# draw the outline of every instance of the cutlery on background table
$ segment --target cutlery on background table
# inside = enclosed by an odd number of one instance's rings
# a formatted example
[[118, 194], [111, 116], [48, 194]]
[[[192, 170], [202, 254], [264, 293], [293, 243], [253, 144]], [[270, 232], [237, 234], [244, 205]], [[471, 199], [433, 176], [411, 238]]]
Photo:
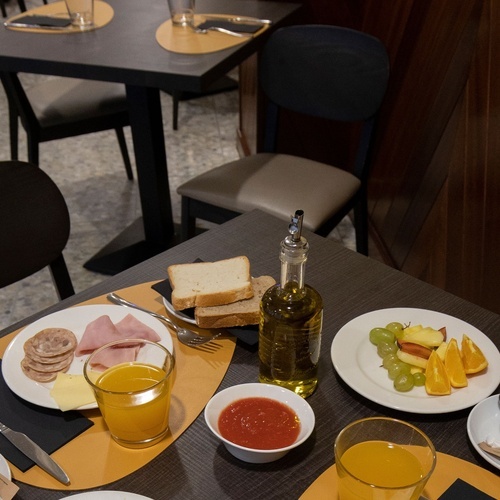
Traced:
[[41, 448], [25, 434], [12, 430], [0, 422], [0, 433], [4, 435], [14, 446], [34, 462], [41, 468], [48, 473], [64, 484], [68, 485], [70, 483], [70, 479], [61, 467]]
[[235, 16], [229, 17], [225, 16], [209, 15], [202, 14], [201, 16], [206, 19], [215, 20], [222, 20], [235, 23], [249, 23], [267, 25], [271, 25], [272, 21], [268, 19], [261, 19], [252, 17], [244, 16]]
[[243, 33], [232, 31], [222, 27], [215, 26], [211, 26], [207, 28], [193, 27], [193, 31], [198, 34], [207, 34], [209, 30], [210, 31], [216, 31], [229, 35], [242, 38], [248, 38], [254, 35], [251, 33]]
[[128, 301], [117, 295], [116, 293], [112, 292], [107, 295], [107, 299], [115, 304], [136, 309], [152, 315], [154, 317], [163, 321], [175, 331], [180, 342], [190, 347], [198, 347], [211, 341], [217, 338], [221, 335], [221, 331], [214, 334], [201, 335], [191, 330], [180, 327], [172, 321], [168, 317], [142, 307], [134, 303]]

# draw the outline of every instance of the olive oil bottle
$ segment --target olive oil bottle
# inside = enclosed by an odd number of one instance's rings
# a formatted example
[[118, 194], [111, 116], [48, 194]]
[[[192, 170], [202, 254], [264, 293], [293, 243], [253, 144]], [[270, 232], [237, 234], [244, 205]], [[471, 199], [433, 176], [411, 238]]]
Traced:
[[283, 386], [306, 398], [314, 392], [318, 382], [317, 374], [320, 351], [323, 313], [323, 303], [320, 294], [313, 288], [305, 283], [305, 265], [309, 249], [308, 241], [301, 235], [304, 212], [299, 210], [291, 218], [289, 233], [281, 243], [280, 259], [281, 263], [281, 280], [264, 294], [261, 303], [259, 331], [259, 358], [260, 362], [259, 381]]

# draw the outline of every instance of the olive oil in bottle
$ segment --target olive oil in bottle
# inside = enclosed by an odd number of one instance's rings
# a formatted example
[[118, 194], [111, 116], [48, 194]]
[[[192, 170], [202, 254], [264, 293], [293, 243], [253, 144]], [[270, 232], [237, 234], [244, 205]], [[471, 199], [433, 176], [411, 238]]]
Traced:
[[304, 211], [297, 211], [291, 219], [289, 234], [281, 243], [281, 280], [264, 294], [261, 303], [259, 331], [259, 358], [260, 362], [259, 381], [283, 386], [306, 398], [314, 392], [318, 382], [317, 371], [320, 352], [323, 310], [322, 298], [316, 290], [304, 282], [305, 268], [309, 247], [307, 240], [301, 234]]

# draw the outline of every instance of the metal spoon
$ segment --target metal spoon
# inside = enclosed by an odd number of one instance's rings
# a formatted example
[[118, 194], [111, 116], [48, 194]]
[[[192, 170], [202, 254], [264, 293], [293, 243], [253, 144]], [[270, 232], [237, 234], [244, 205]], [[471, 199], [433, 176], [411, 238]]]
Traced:
[[173, 322], [168, 317], [142, 307], [134, 303], [130, 302], [113, 292], [107, 295], [108, 300], [116, 304], [136, 309], [152, 315], [154, 317], [163, 321], [175, 331], [180, 342], [190, 347], [197, 347], [213, 340], [220, 336], [221, 332], [214, 334], [201, 335], [191, 330], [180, 327]]

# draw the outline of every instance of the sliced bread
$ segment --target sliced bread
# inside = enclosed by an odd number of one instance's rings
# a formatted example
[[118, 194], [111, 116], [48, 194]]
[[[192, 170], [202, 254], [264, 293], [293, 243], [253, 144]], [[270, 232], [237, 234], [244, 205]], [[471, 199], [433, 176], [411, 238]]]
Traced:
[[212, 306], [231, 303], [240, 300], [249, 298], [253, 296], [250, 271], [250, 262], [245, 255], [214, 262], [199, 262], [184, 264], [177, 264], [169, 266], [167, 270], [172, 290], [171, 303], [176, 310], [181, 310], [192, 307]]
[[252, 278], [253, 297], [248, 299], [238, 301], [230, 304], [208, 307], [197, 307], [195, 310], [195, 318], [198, 325], [203, 328], [224, 328], [249, 325], [259, 323], [260, 311], [260, 304], [262, 297], [267, 290], [277, 282], [271, 276], [262, 276], [257, 278]]

